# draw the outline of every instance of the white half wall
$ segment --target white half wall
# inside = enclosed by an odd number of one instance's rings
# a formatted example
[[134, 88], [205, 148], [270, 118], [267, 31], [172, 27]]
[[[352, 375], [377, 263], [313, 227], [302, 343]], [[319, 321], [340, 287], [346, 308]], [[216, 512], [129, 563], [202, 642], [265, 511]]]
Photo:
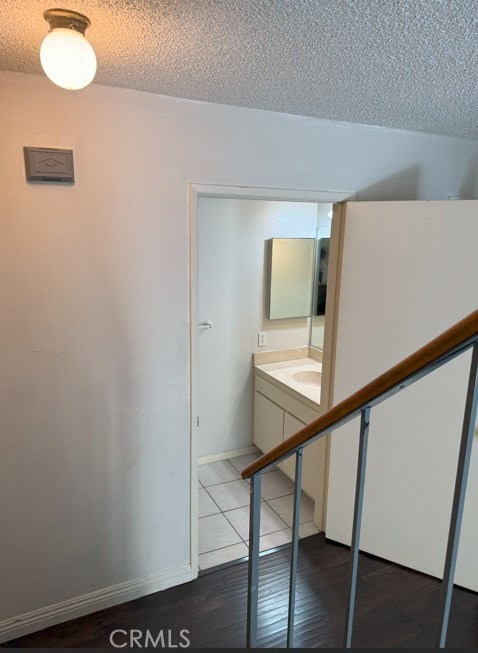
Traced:
[[[177, 99], [95, 85], [71, 93], [55, 86], [44, 77], [2, 72], [0, 76], [0, 123], [2, 127], [0, 166], [0, 294], [2, 298], [1, 370], [0, 545], [0, 634], [5, 621], [137, 579], [166, 578], [173, 584], [191, 561], [191, 520], [198, 484], [189, 482], [197, 464], [190, 456], [189, 285], [189, 182], [277, 188], [342, 190], [356, 193], [359, 199], [423, 199], [475, 193], [478, 143]], [[73, 148], [76, 181], [73, 186], [25, 182], [23, 146]]]
[[[380, 202], [347, 204], [336, 345], [334, 404], [345, 398], [476, 309], [478, 302], [478, 258], [475, 253], [478, 240], [478, 201], [463, 202]], [[471, 354], [468, 352], [372, 410], [366, 476], [361, 542], [361, 548], [367, 552], [438, 577], [442, 577]], [[350, 544], [357, 459], [359, 424], [355, 421], [332, 434], [326, 532], [329, 539]], [[475, 436], [455, 582], [478, 591], [478, 492], [478, 441]]]

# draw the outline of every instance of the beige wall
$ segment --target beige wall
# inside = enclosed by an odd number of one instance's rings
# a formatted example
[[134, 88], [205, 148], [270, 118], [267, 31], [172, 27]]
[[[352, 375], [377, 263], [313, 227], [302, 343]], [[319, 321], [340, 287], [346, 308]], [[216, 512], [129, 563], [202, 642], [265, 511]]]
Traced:
[[[440, 198], [474, 188], [471, 182], [478, 143], [186, 101], [94, 85], [77, 92], [63, 91], [39, 76], [0, 73], [0, 123], [2, 127], [0, 166], [0, 292], [2, 299], [0, 509], [0, 635], [3, 639], [194, 577], [190, 554], [189, 265], [188, 182], [352, 191], [361, 199], [381, 197], [388, 199]], [[25, 183], [22, 147], [26, 145], [73, 148], [76, 178], [74, 187]]]

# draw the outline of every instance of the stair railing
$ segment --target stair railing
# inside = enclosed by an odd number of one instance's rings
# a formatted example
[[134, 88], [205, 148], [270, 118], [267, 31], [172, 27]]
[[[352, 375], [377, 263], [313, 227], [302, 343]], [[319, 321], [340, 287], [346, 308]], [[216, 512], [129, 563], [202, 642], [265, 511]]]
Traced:
[[450, 611], [454, 577], [478, 401], [478, 309], [432, 341], [297, 432], [245, 468], [241, 474], [244, 479], [250, 478], [250, 509], [247, 618], [247, 648], [255, 648], [257, 644], [261, 482], [261, 474], [271, 467], [295, 454], [296, 458], [291, 556], [290, 566], [287, 647], [293, 647], [296, 578], [298, 555], [299, 521], [303, 448], [307, 446], [360, 415], [361, 420], [351, 545], [351, 551], [344, 637], [344, 648], [351, 648], [352, 640], [365, 475], [368, 437], [371, 409], [380, 403], [453, 359], [472, 347], [472, 355], [459, 451], [456, 477], [438, 615], [435, 648], [445, 648]]

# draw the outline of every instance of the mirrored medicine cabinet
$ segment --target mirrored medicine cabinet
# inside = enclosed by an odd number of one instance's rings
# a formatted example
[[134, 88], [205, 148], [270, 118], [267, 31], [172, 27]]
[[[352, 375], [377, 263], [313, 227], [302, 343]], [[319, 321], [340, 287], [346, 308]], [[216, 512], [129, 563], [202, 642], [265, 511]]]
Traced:
[[325, 315], [329, 242], [330, 238], [271, 238], [269, 242], [269, 289], [268, 316], [270, 320], [286, 318], [318, 316]]
[[269, 319], [276, 319], [311, 316], [311, 312], [315, 261], [315, 248], [316, 240], [312, 238], [271, 238], [269, 242]]

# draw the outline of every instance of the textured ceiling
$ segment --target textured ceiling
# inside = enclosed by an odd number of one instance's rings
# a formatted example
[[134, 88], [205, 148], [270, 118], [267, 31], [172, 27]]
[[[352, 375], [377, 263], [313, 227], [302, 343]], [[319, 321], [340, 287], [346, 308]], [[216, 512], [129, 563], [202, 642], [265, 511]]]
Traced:
[[58, 5], [47, 0], [0, 0], [0, 70], [41, 74], [37, 51], [48, 27], [41, 14], [53, 5], [85, 13], [93, 24], [86, 34], [97, 52], [98, 68], [96, 83], [173, 96], [316, 117], [478, 139], [478, 61], [477, 42], [478, 0], [66, 0]]

